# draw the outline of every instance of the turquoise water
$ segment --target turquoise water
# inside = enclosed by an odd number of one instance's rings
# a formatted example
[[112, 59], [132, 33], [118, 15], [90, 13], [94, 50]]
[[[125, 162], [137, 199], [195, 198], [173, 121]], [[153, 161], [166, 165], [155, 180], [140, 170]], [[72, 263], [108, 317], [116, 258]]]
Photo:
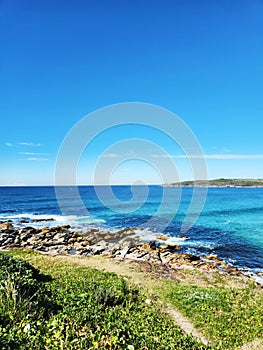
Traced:
[[[182, 239], [181, 225], [184, 219], [192, 197], [193, 188], [183, 188], [180, 198], [180, 189], [174, 188], [166, 188], [168, 195], [160, 213], [157, 212], [163, 197], [164, 189], [160, 186], [141, 187], [119, 186], [111, 187], [116, 199], [111, 196], [108, 186], [99, 188], [102, 198], [98, 198], [95, 187], [89, 186], [83, 186], [78, 188], [82, 202], [81, 204], [73, 195], [75, 189], [70, 187], [60, 188], [63, 195], [58, 204], [54, 187], [0, 187], [0, 220], [12, 219], [17, 225], [57, 225], [68, 223], [78, 229], [83, 230], [88, 227], [108, 228], [112, 230], [122, 227], [141, 227], [145, 229], [141, 233], [142, 239], [153, 239], [160, 232], [169, 235], [171, 241], [177, 242], [182, 247], [182, 251], [202, 255], [214, 253], [228, 263], [241, 268], [256, 272], [263, 272], [263, 188], [209, 188], [205, 206], [194, 226], [187, 232], [183, 234], [189, 237]], [[52, 218], [56, 221], [32, 223], [32, 219], [48, 219]], [[175, 214], [167, 227], [171, 213]], [[20, 223], [21, 219], [30, 221], [26, 224]], [[83, 204], [87, 210], [83, 210]]]

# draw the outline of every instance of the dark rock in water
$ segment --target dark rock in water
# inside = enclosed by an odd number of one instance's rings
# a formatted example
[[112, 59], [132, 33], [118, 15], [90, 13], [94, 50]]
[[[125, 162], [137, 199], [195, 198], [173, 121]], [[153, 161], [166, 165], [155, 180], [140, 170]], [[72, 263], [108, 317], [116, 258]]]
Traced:
[[20, 219], [19, 224], [24, 224], [27, 223], [25, 224], [29, 223], [29, 220], [21, 220]]
[[32, 220], [33, 223], [42, 222], [56, 221], [52, 218], [47, 218], [45, 219], [36, 219]]

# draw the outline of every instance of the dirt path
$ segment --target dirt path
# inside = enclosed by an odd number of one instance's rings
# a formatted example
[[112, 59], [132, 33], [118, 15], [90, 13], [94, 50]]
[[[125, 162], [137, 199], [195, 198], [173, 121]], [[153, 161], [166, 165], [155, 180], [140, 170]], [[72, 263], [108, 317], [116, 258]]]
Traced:
[[263, 340], [257, 339], [255, 339], [255, 340], [244, 345], [239, 348], [239, 350], [263, 350]]
[[[119, 261], [115, 259], [111, 258], [107, 258], [100, 256], [94, 256], [87, 258], [79, 258], [75, 256], [58, 256], [59, 259], [63, 258], [65, 260], [71, 263], [76, 263], [79, 267], [79, 265], [98, 269], [103, 270], [109, 272], [113, 272], [117, 274], [128, 278], [132, 283], [136, 284], [141, 287], [148, 290], [151, 294], [156, 294], [156, 282], [161, 283], [161, 276], [156, 275], [151, 273], [146, 273], [139, 270], [137, 265], [131, 263], [127, 260]], [[198, 331], [194, 327], [187, 318], [183, 316], [180, 312], [176, 310], [168, 303], [164, 308], [178, 326], [187, 334], [192, 336], [206, 345], [210, 342]]]

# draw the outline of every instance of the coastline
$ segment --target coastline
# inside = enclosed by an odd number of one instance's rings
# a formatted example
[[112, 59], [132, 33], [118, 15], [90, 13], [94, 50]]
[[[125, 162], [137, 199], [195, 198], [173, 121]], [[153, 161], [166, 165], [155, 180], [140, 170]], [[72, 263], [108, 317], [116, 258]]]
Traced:
[[[199, 256], [180, 252], [180, 245], [166, 242], [168, 237], [164, 235], [156, 236], [154, 240], [148, 241], [140, 240], [139, 232], [143, 229], [131, 227], [119, 229], [114, 232], [104, 231], [97, 229], [86, 229], [85, 232], [80, 231], [76, 231], [69, 225], [49, 227], [45, 226], [37, 228], [26, 226], [17, 229], [13, 224], [11, 220], [4, 222], [0, 222], [0, 251], [5, 251], [13, 249], [30, 249], [45, 254], [65, 256], [72, 256], [89, 257], [99, 255], [112, 258], [119, 261], [127, 261], [139, 263], [145, 263], [159, 270], [162, 274], [171, 275], [172, 271], [181, 269], [198, 270], [208, 274], [215, 273], [222, 275], [234, 276], [254, 283], [259, 286], [263, 287], [263, 282], [262, 273], [256, 274], [252, 274], [247, 271], [228, 265], [216, 255], [212, 254], [205, 256]], [[188, 239], [185, 235], [180, 239]]]
[[257, 188], [263, 188], [263, 185], [253, 186], [247, 186], [229, 185], [210, 185], [212, 184], [205, 185], [193, 184], [189, 185], [175, 184], [163, 184], [162, 187], [181, 187], [190, 188], [194, 187], [203, 188], [235, 188], [239, 189], [244, 188], [244, 189]]
[[263, 188], [263, 179], [232, 179], [221, 178], [217, 179], [207, 180], [184, 181], [173, 183], [169, 183], [163, 184], [163, 187], [197, 187], [218, 188]]

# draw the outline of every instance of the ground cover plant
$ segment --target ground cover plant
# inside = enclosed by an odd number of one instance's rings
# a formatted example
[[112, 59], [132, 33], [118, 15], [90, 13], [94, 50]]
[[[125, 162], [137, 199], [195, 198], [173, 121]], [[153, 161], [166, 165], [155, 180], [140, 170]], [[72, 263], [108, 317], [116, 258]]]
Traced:
[[[14, 250], [9, 253], [9, 257], [0, 255], [1, 262], [0, 275], [0, 349], [9, 349], [135, 349], [239, 349], [240, 346], [256, 339], [262, 339], [263, 309], [263, 291], [251, 282], [220, 274], [211, 275], [203, 273], [199, 270], [178, 270], [178, 276], [175, 281], [159, 278], [155, 279], [149, 284], [150, 275], [139, 271], [141, 278], [139, 284], [151, 289], [150, 293], [129, 283], [127, 279], [111, 273], [88, 267], [93, 259], [80, 259], [72, 257], [60, 257], [44, 256], [32, 251]], [[213, 345], [209, 346], [203, 345], [179, 330], [163, 311], [161, 306], [163, 302], [168, 302], [188, 318]], [[6, 282], [3, 278], [4, 274], [12, 279], [11, 272], [6, 273], [7, 260], [15, 273], [16, 287], [21, 289], [23, 307], [11, 312], [5, 309], [3, 286]], [[94, 260], [94, 266], [105, 269], [115, 263], [102, 258]], [[23, 283], [17, 283], [18, 271], [22, 270], [28, 271], [21, 276]], [[117, 264], [118, 273], [125, 270], [125, 264]], [[133, 265], [129, 279], [138, 270]], [[16, 260], [8, 260], [11, 255]], [[18, 256], [24, 260], [17, 260]], [[17, 265], [19, 269], [13, 269]]]
[[[174, 324], [153, 299], [147, 299], [147, 295], [136, 287], [131, 285], [123, 278], [115, 274], [78, 266], [73, 264], [58, 263], [32, 252], [12, 251], [15, 258], [7, 255], [0, 255], [1, 262], [0, 271], [0, 349], [145, 349], [206, 349], [210, 348], [199, 343], [191, 337], [186, 335]], [[35, 266], [41, 268], [41, 273], [29, 263], [16, 257], [23, 257], [34, 263]], [[6, 303], [10, 296], [12, 300], [6, 308]]]
[[197, 328], [214, 343], [223, 349], [233, 349], [238, 347], [255, 339], [263, 339], [263, 292], [252, 283], [242, 288], [230, 288], [226, 285], [225, 287], [219, 286], [212, 286], [204, 287], [178, 284], [166, 280], [165, 285], [166, 293], [165, 297], [170, 302], [195, 324]]

